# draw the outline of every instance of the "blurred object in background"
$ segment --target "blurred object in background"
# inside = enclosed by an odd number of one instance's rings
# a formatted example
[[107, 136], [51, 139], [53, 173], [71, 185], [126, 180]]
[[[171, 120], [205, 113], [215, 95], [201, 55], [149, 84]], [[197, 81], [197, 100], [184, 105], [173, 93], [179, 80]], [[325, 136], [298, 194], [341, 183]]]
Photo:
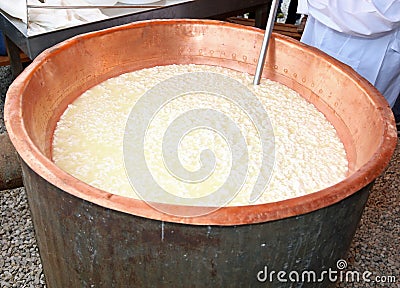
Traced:
[[279, 19], [285, 18], [285, 16], [282, 10], [282, 5], [283, 1], [281, 0], [279, 0], [279, 4], [277, 12], [277, 14], [276, 18]]

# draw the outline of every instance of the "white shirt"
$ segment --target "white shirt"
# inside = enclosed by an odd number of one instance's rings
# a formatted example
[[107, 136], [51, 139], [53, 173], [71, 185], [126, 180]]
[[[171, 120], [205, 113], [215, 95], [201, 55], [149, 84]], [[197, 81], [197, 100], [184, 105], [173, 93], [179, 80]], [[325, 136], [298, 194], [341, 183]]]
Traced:
[[400, 0], [299, 0], [298, 13], [309, 15], [301, 41], [309, 45], [316, 47], [342, 62], [346, 63], [375, 86], [385, 97], [392, 108], [400, 92]]

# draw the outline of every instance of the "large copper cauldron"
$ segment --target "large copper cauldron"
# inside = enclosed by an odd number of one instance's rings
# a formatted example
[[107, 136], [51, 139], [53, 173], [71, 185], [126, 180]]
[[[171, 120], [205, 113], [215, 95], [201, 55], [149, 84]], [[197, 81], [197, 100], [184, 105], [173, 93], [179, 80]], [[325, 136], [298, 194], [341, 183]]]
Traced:
[[[79, 181], [54, 165], [50, 159], [51, 141], [56, 122], [68, 104], [84, 91], [101, 81], [128, 71], [159, 65], [192, 63], [218, 65], [241, 71], [253, 73], [263, 37], [261, 30], [221, 22], [193, 20], [161, 20], [141, 22], [75, 37], [44, 52], [16, 79], [8, 91], [5, 112], [7, 127], [10, 137], [22, 160], [24, 180], [48, 287], [253, 287], [262, 284], [267, 271], [319, 271], [336, 268], [336, 262], [345, 256], [357, 227], [372, 184], [386, 167], [394, 150], [397, 139], [392, 113], [383, 97], [369, 84], [351, 69], [322, 53], [283, 36], [273, 35], [263, 76], [283, 83], [296, 90], [321, 110], [336, 127], [345, 145], [350, 163], [351, 173], [345, 180], [331, 187], [310, 195], [275, 203], [251, 206], [222, 208], [211, 214], [193, 218], [183, 218], [164, 214], [155, 210], [142, 201], [109, 194]], [[307, 283], [311, 287], [327, 287], [332, 284], [326, 281], [322, 283]], [[294, 283], [278, 283], [273, 287], [290, 286]]]

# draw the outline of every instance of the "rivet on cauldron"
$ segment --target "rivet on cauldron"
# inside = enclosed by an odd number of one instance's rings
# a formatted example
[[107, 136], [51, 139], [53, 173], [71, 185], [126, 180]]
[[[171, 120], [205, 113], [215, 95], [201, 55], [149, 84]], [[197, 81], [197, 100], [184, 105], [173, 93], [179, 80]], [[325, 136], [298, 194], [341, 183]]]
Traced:
[[247, 62], [247, 56], [243, 56], [244, 63], [245, 62]]
[[296, 78], [297, 78], [297, 73], [293, 73], [293, 77]]
[[304, 78], [306, 77], [302, 78], [302, 82], [305, 83], [306, 82], [306, 78]]
[[236, 53], [233, 53], [232, 56], [233, 59], [236, 60]]
[[274, 69], [277, 70], [279, 68], [278, 65], [274, 65]]
[[284, 71], [284, 73], [288, 73], [288, 69], [285, 68]]

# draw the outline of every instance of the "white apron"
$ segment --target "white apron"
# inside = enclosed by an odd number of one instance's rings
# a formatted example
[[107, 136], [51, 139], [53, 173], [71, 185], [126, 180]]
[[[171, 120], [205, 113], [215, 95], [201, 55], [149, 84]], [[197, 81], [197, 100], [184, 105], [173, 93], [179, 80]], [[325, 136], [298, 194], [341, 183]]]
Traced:
[[400, 0], [299, 0], [298, 13], [309, 15], [301, 41], [317, 48], [351, 67], [371, 83], [384, 95], [392, 108], [400, 92]]

